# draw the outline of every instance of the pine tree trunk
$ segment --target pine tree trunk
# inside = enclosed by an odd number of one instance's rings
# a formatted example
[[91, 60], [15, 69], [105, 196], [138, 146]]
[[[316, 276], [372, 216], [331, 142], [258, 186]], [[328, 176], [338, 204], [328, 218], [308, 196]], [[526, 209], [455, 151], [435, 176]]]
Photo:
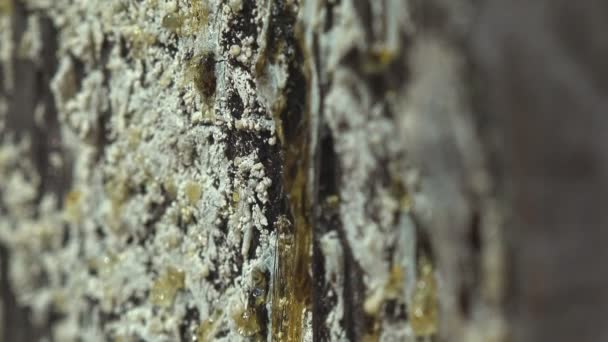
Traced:
[[[602, 140], [608, 121], [603, 114], [605, 44], [593, 37], [605, 26], [605, 5], [597, 1], [541, 1], [537, 3], [459, 0], [122, 0], [92, 1], [0, 0], [0, 276], [2, 340], [229, 341], [602, 341], [607, 277], [602, 272], [605, 215], [600, 205], [606, 177]], [[578, 32], [563, 23], [579, 23]]]

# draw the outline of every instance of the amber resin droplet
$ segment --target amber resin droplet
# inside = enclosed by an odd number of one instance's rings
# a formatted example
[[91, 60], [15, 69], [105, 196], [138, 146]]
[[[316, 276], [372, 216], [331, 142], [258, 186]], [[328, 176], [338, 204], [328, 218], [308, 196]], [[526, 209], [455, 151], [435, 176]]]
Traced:
[[183, 289], [185, 284], [185, 274], [184, 272], [173, 267], [168, 267], [165, 273], [158, 278], [154, 283], [150, 292], [150, 299], [153, 304], [164, 307], [168, 307], [172, 305], [178, 290]]
[[438, 313], [437, 292], [437, 284], [432, 263], [425, 257], [419, 259], [418, 272], [418, 278], [414, 292], [409, 305], [408, 312], [410, 321], [410, 325], [414, 333], [418, 336], [430, 336], [437, 332]]

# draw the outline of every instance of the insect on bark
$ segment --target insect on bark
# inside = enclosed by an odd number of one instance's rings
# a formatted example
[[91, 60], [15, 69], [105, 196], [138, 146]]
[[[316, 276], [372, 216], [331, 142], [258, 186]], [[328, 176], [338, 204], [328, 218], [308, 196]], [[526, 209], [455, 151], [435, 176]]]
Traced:
[[190, 71], [192, 76], [192, 80], [197, 91], [203, 96], [208, 99], [212, 98], [215, 94], [217, 80], [215, 66], [217, 61], [213, 52], [207, 52], [198, 57], [195, 57], [190, 63]]

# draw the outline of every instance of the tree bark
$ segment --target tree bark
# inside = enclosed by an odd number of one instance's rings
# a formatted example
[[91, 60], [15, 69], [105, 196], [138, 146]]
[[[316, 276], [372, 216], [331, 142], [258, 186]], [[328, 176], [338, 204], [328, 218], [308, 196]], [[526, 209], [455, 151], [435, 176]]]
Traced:
[[608, 121], [604, 120], [605, 44], [601, 36], [606, 10], [600, 1], [523, 1], [418, 0], [132, 0], [92, 1], [0, 0], [0, 240], [3, 340], [229, 341], [240, 340], [297, 341], [604, 341], [606, 278], [602, 269], [605, 215], [600, 202], [606, 186], [602, 140]]

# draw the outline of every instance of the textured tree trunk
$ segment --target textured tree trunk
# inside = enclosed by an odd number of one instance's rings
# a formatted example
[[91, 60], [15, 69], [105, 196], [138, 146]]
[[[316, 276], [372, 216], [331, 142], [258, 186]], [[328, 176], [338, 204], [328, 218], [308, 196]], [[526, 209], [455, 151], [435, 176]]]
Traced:
[[437, 0], [122, 0], [92, 1], [0, 0], [0, 272], [2, 340], [229, 341], [603, 341], [607, 278], [603, 269], [606, 215], [601, 201], [606, 185], [606, 155], [601, 144], [608, 124], [604, 111], [606, 42], [599, 34], [606, 25], [606, 6], [599, 1], [507, 1]]

